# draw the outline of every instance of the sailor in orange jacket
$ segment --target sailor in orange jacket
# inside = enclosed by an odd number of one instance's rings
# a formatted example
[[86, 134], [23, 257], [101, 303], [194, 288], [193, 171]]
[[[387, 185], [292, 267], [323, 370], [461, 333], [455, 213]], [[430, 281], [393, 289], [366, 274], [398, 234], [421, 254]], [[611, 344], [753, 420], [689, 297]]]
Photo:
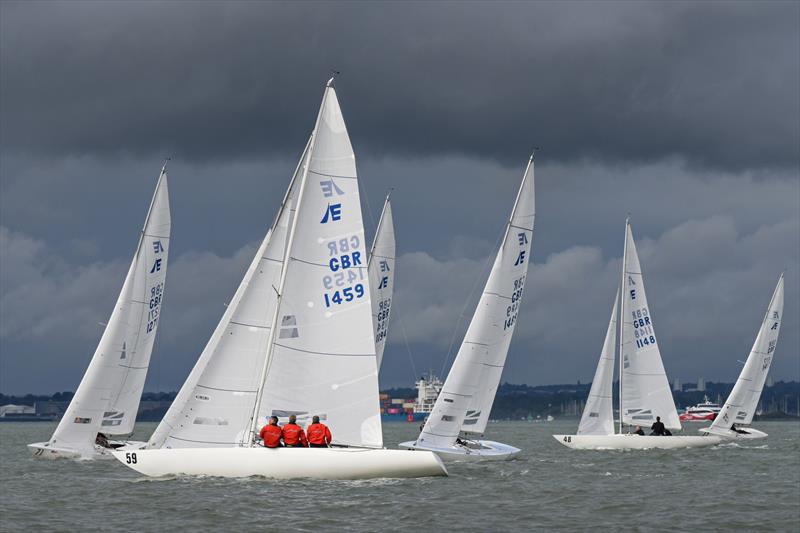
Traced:
[[313, 416], [312, 420], [313, 424], [308, 427], [307, 431], [309, 446], [312, 447], [328, 447], [332, 440], [332, 436], [328, 427], [319, 421], [319, 416]]
[[271, 416], [269, 422], [269, 423], [262, 428], [260, 432], [260, 436], [263, 440], [264, 446], [268, 448], [277, 448], [281, 446], [281, 441], [282, 431], [280, 426], [278, 426], [278, 418], [275, 416]]
[[303, 428], [296, 424], [296, 415], [290, 415], [289, 422], [282, 427], [282, 433], [284, 445], [288, 447], [307, 447], [308, 443]]

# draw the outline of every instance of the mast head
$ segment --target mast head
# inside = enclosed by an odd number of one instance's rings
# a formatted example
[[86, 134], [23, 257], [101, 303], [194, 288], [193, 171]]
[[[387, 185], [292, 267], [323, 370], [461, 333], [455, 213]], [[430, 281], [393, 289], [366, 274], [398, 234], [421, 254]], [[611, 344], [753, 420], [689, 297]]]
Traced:
[[168, 163], [171, 159], [171, 157], [166, 157], [168, 158], [165, 158], [163, 163], [162, 166], [161, 173], [165, 173], [166, 172], [166, 168]]
[[334, 81], [335, 83], [335, 77], [340, 74], [340, 71], [339, 71], [332, 69], [330, 71], [331, 75], [330, 79], [327, 81], [326, 86], [327, 87], [335, 88]]
[[542, 148], [538, 146], [534, 146], [531, 152], [530, 158], [529, 159], [530, 161], [534, 161], [535, 159], [535, 153], [540, 150], [542, 149]]

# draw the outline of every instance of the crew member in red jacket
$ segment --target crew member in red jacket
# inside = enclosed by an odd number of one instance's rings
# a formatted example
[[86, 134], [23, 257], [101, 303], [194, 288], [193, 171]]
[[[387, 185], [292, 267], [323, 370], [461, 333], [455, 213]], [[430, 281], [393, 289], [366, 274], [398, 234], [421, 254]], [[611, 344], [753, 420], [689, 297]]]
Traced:
[[296, 424], [296, 415], [290, 415], [288, 423], [283, 426], [282, 430], [283, 442], [286, 447], [307, 447], [308, 443], [303, 428]]
[[328, 427], [319, 421], [319, 416], [313, 416], [312, 420], [312, 424], [308, 427], [307, 431], [309, 446], [312, 447], [328, 447], [332, 440], [332, 436]]
[[262, 428], [260, 432], [260, 436], [263, 440], [264, 446], [268, 448], [276, 448], [281, 447], [281, 441], [282, 431], [280, 426], [278, 426], [278, 418], [275, 416], [270, 417], [269, 423]]

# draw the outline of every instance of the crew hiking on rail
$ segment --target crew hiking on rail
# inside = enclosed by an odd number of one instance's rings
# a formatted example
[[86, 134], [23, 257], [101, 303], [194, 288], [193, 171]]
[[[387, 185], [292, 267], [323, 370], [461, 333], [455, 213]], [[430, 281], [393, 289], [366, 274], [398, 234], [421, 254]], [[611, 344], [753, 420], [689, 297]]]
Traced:
[[278, 416], [271, 416], [268, 423], [261, 429], [260, 434], [264, 447], [270, 448], [287, 447], [329, 447], [332, 440], [331, 432], [327, 426], [319, 422], [319, 416], [312, 417], [312, 424], [308, 426], [307, 434], [296, 422], [296, 415], [290, 415], [288, 423], [282, 427], [278, 425]]

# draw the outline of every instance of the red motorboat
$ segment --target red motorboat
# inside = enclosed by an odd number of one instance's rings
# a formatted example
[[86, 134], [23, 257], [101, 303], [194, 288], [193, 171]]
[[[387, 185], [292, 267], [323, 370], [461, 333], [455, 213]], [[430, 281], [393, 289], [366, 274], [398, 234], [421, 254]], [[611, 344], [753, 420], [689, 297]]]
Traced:
[[686, 409], [679, 417], [681, 421], [713, 421], [721, 410], [721, 406], [715, 403], [709, 401], [708, 397], [704, 396], [704, 401]]

